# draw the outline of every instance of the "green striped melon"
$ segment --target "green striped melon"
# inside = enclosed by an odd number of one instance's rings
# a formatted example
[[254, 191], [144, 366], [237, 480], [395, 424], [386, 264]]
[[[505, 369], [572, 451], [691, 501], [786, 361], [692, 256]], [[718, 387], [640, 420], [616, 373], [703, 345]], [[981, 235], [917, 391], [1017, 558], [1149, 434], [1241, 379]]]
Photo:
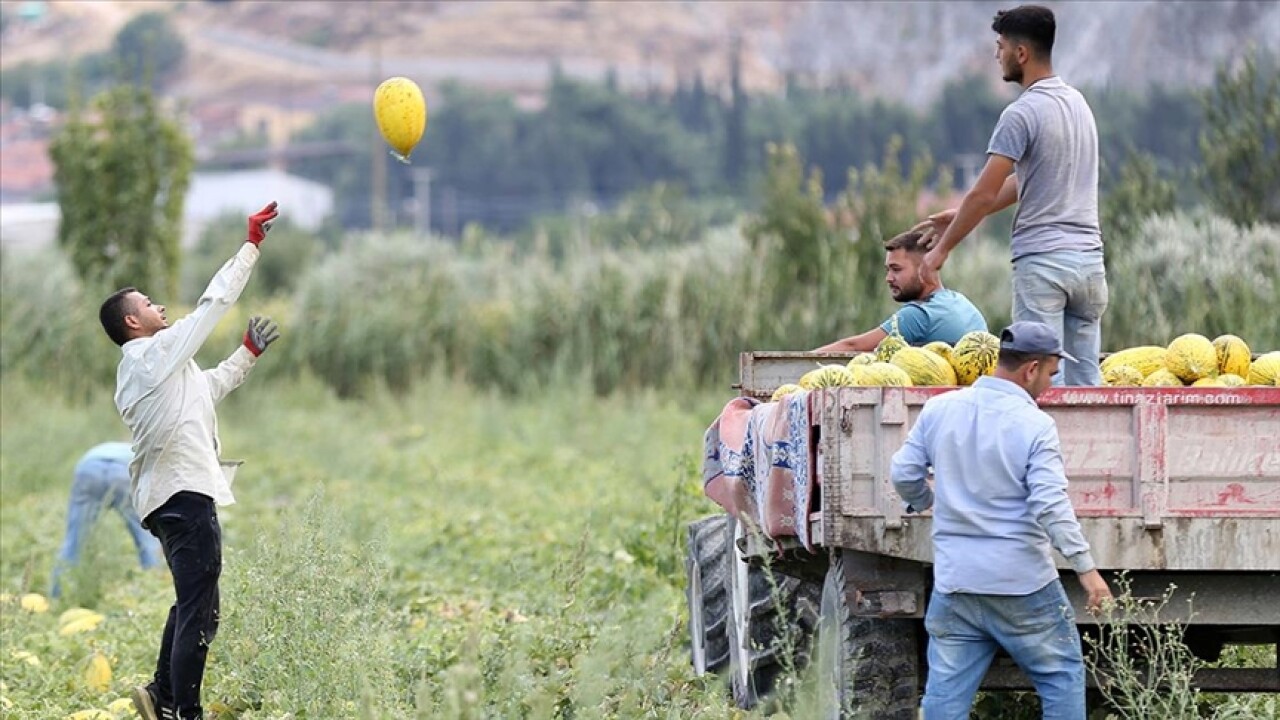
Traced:
[[951, 356], [951, 363], [960, 385], [971, 385], [980, 376], [993, 374], [998, 360], [1000, 343], [996, 335], [983, 331], [973, 331], [963, 336], [954, 346]]
[[895, 353], [909, 345], [906, 342], [901, 336], [893, 335], [889, 335], [880, 341], [875, 351], [875, 359], [879, 362], [889, 362]]

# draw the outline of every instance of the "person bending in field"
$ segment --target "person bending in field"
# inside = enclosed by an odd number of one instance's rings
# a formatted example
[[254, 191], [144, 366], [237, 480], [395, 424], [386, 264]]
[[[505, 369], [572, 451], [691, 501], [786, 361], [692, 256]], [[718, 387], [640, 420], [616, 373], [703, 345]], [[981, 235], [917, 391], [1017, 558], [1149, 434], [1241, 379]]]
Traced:
[[885, 279], [893, 299], [905, 305], [879, 326], [861, 334], [818, 347], [816, 352], [870, 352], [888, 335], [899, 335], [910, 345], [920, 346], [939, 340], [953, 345], [969, 331], [987, 331], [987, 324], [982, 314], [967, 297], [958, 292], [944, 288], [938, 275], [922, 276], [921, 270], [926, 248], [922, 242], [923, 232], [913, 230], [898, 235], [885, 243]]
[[144, 530], [129, 498], [131, 484], [129, 466], [133, 458], [132, 446], [123, 442], [103, 442], [92, 447], [80, 458], [75, 467], [68, 506], [66, 529], [64, 540], [52, 573], [50, 596], [56, 598], [62, 595], [62, 574], [78, 563], [85, 543], [88, 539], [102, 509], [111, 508], [120, 515], [135, 545], [141, 567], [147, 569], [160, 566], [162, 553], [158, 541]]
[[135, 457], [130, 465], [132, 503], [145, 528], [159, 540], [172, 575], [176, 597], [165, 624], [154, 677], [150, 684], [133, 689], [133, 702], [143, 720], [202, 718], [200, 694], [208, 649], [215, 636], [219, 620], [218, 583], [222, 565], [220, 528], [215, 507], [235, 502], [221, 469], [215, 405], [244, 381], [260, 355], [280, 336], [273, 322], [266, 318], [251, 317], [241, 346], [214, 369], [202, 371], [193, 358], [223, 316], [238, 299], [259, 256], [259, 247], [278, 211], [274, 202], [248, 220], [248, 237], [237, 253], [218, 270], [191, 313], [170, 327], [164, 307], [131, 286], [113, 293], [100, 307], [100, 321], [107, 335], [123, 350], [117, 372], [116, 407], [132, 434]]

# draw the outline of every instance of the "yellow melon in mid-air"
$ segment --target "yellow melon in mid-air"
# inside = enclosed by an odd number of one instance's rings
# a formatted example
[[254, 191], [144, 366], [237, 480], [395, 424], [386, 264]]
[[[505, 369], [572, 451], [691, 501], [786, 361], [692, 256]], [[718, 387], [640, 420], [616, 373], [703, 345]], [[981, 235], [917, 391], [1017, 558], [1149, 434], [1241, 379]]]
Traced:
[[427, 111], [424, 97], [418, 85], [408, 78], [394, 77], [383, 82], [375, 91], [373, 106], [376, 123], [383, 138], [394, 151], [393, 155], [402, 162], [408, 164], [410, 154], [421, 139], [427, 124]]

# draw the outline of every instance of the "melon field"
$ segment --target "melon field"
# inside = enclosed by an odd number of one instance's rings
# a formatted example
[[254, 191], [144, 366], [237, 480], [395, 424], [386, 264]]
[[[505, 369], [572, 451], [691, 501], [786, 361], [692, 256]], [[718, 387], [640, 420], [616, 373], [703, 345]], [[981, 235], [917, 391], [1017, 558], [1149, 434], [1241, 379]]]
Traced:
[[[732, 718], [715, 679], [694, 679], [684, 650], [683, 523], [710, 510], [696, 476], [702, 426], [720, 408], [719, 396], [680, 397], [637, 394], [605, 401], [568, 386], [535, 401], [509, 401], [432, 381], [406, 396], [340, 402], [316, 384], [253, 378], [225, 403], [220, 420], [226, 455], [247, 460], [236, 479], [237, 504], [224, 509], [223, 621], [211, 651], [204, 696], [206, 704], [242, 718], [554, 717], [572, 710], [573, 717]], [[58, 718], [109, 705], [151, 674], [160, 629], [173, 595], [166, 571], [142, 571], [118, 516], [103, 514], [80, 569], [70, 575], [64, 597], [38, 613], [19, 607], [20, 593], [47, 593], [48, 574], [62, 538], [72, 468], [83, 449], [123, 432], [106, 392], [89, 403], [50, 403], [42, 389], [17, 380], [5, 382], [0, 470], [3, 476], [0, 648], [5, 718]], [[104, 616], [93, 629], [61, 634], [59, 615], [79, 606]], [[104, 690], [86, 687], [84, 671], [95, 652], [109, 659], [113, 675]]]
[[[786, 284], [769, 273], [794, 270], [774, 244], [753, 245], [731, 227], [689, 244], [649, 249], [595, 245], [562, 258], [548, 252], [515, 253], [510, 246], [354, 237], [298, 271], [293, 286], [251, 286], [197, 358], [207, 368], [240, 342], [245, 317], [259, 311], [280, 321], [284, 338], [218, 410], [224, 457], [246, 460], [234, 485], [238, 503], [223, 509], [222, 625], [212, 646], [203, 699], [222, 718], [293, 720], [436, 718], [813, 718], [811, 677], [795, 677], [776, 700], [748, 712], [733, 708], [720, 677], [695, 678], [688, 659], [683, 560], [686, 523], [718, 509], [700, 493], [701, 434], [730, 397], [740, 349], [806, 349], [878, 322], [892, 305], [879, 289], [849, 278], [878, 275], [882, 252], [825, 263], [830, 272], [813, 285]], [[160, 631], [173, 594], [166, 570], [143, 572], [118, 517], [104, 513], [62, 598], [44, 603], [51, 568], [63, 536], [73, 466], [82, 452], [100, 441], [129, 439], [111, 401], [117, 355], [95, 322], [99, 297], [79, 286], [65, 257], [13, 254], [0, 265], [0, 719], [131, 718], [123, 697], [151, 675]], [[1151, 219], [1140, 243], [1115, 261], [1107, 348], [1165, 345], [1183, 333], [1238, 334], [1256, 351], [1280, 350], [1280, 255], [1273, 225], [1242, 232], [1220, 220]], [[1008, 249], [979, 243], [949, 266], [949, 286], [969, 294], [995, 328], [1008, 321]], [[1276, 697], [1239, 695], [1192, 698], [1184, 715], [1115, 708], [1115, 717], [1276, 718]], [[977, 705], [980, 718], [1038, 718], [1034, 702], [987, 695]], [[1275, 648], [1228, 652], [1225, 663], [1272, 666]], [[200, 273], [195, 295], [228, 251], [219, 244]], [[1229, 242], [1252, 262], [1227, 262], [1217, 249]], [[180, 300], [171, 301], [170, 319], [184, 314]]]

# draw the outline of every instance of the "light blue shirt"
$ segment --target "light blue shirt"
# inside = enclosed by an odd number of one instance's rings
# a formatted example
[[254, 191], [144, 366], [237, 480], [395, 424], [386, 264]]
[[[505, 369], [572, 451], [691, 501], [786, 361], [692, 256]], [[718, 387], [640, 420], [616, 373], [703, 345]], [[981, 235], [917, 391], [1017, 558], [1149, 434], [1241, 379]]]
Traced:
[[131, 444], [122, 442], [106, 442], [93, 447], [82, 457], [81, 462], [103, 460], [128, 465], [134, 457]]
[[973, 331], [987, 331], [988, 327], [984, 317], [968, 298], [959, 292], [943, 288], [936, 291], [926, 299], [907, 303], [879, 327], [889, 335], [900, 335], [909, 345], [920, 346], [937, 340], [953, 345], [966, 334]]
[[[986, 375], [967, 388], [945, 393], [927, 401], [906, 441], [892, 459], [891, 476], [896, 490], [914, 512], [933, 508], [934, 580], [939, 592], [1026, 596], [1059, 577], [1050, 550], [1059, 550], [1078, 574], [1094, 569], [1094, 562], [1067, 494], [1067, 483], [1056, 424], [1018, 384]], [[934, 475], [934, 491], [925, 482], [930, 466]]]

